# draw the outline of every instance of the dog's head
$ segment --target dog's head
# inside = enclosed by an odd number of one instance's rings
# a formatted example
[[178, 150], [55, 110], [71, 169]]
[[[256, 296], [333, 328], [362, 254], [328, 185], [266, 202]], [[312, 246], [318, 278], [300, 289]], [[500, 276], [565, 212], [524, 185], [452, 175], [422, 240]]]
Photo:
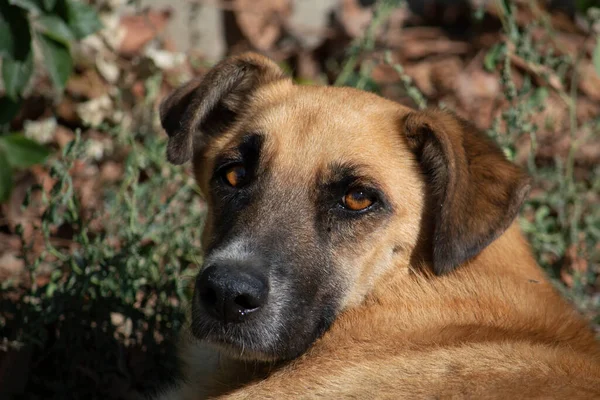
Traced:
[[468, 123], [445, 111], [414, 111], [372, 94], [352, 89], [294, 85], [272, 61], [255, 54], [246, 54], [222, 61], [201, 80], [195, 80], [178, 89], [162, 103], [160, 110], [162, 124], [169, 136], [167, 152], [169, 161], [180, 164], [192, 159], [196, 178], [209, 206], [203, 241], [206, 260], [197, 280], [193, 304], [193, 334], [241, 358], [257, 360], [285, 360], [301, 355], [329, 327], [340, 311], [359, 304], [386, 272], [407, 270], [416, 256], [427, 261], [435, 275], [447, 273], [475, 256], [504, 231], [514, 219], [529, 189], [527, 178], [507, 160], [497, 146]]

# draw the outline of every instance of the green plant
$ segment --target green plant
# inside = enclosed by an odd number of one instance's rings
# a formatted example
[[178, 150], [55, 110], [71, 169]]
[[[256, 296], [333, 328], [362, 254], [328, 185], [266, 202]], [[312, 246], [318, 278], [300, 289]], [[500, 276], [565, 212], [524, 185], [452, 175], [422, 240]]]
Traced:
[[6, 97], [13, 102], [19, 101], [34, 71], [34, 42], [37, 44], [44, 58], [44, 62], [53, 83], [57, 89], [62, 90], [73, 69], [73, 62], [70, 52], [71, 42], [82, 39], [101, 28], [101, 24], [94, 9], [84, 3], [74, 0], [10, 0], [0, 3], [0, 55], [2, 59], [2, 76], [5, 87]]
[[[42, 52], [45, 66], [55, 87], [61, 92], [73, 70], [73, 62], [70, 51], [71, 45], [75, 40], [80, 40], [102, 27], [95, 10], [88, 5], [76, 0], [5, 0], [0, 3], [0, 54], [2, 69], [2, 80], [4, 84], [4, 95], [0, 97], [0, 125], [6, 125], [18, 111], [25, 91], [34, 71], [34, 44]], [[17, 168], [25, 168], [43, 161], [48, 154], [47, 150], [35, 142], [22, 136], [14, 134], [6, 137], [0, 137], [0, 204], [7, 199], [12, 187], [12, 169]]]
[[0, 203], [7, 200], [12, 188], [13, 182], [13, 169], [18, 168], [26, 168], [38, 163], [42, 163], [49, 154], [48, 149], [34, 141], [18, 134], [0, 136]]
[[[485, 59], [487, 70], [493, 70], [500, 63], [504, 95], [509, 104], [489, 131], [490, 135], [500, 143], [509, 157], [514, 158], [517, 144], [524, 135], [529, 138], [530, 148], [527, 166], [536, 186], [544, 190], [531, 195], [525, 206], [521, 224], [530, 241], [537, 260], [546, 270], [558, 289], [595, 323], [600, 322], [600, 304], [593, 293], [600, 277], [600, 254], [596, 245], [600, 239], [600, 213], [593, 195], [600, 187], [599, 171], [597, 167], [584, 174], [575, 175], [575, 152], [589, 139], [600, 133], [600, 122], [597, 118], [580, 123], [577, 117], [578, 97], [578, 78], [577, 67], [581, 57], [558, 56], [554, 48], [544, 48], [545, 42], [532, 40], [532, 30], [538, 26], [543, 26], [549, 37], [553, 34], [552, 27], [541, 18], [523, 30], [515, 23], [515, 9], [511, 2], [503, 2], [502, 20], [505, 32], [505, 40], [490, 51]], [[562, 102], [568, 116], [566, 129], [570, 144], [566, 157], [555, 156], [553, 162], [540, 164], [536, 161], [538, 125], [534, 121], [536, 114], [542, 112], [551, 92]], [[515, 57], [525, 61], [531, 72], [526, 75], [522, 86], [518, 89], [512, 74], [512, 61]], [[598, 44], [592, 61], [599, 70]], [[565, 276], [571, 280], [569, 286], [565, 286]], [[600, 43], [600, 35], [595, 40]], [[538, 85], [532, 84], [536, 78]]]
[[[337, 86], [353, 86], [365, 90], [377, 91], [377, 86], [370, 77], [374, 64], [361, 60], [361, 55], [373, 51], [375, 48], [378, 30], [389, 18], [392, 12], [404, 2], [403, 0], [382, 0], [377, 2], [373, 12], [373, 17], [363, 36], [356, 38], [350, 45], [346, 51], [346, 57], [343, 65], [334, 83]], [[355, 71], [358, 65], [359, 71]]]
[[[130, 149], [126, 158], [122, 180], [116, 186], [105, 187], [98, 194], [98, 208], [93, 212], [82, 206], [72, 169], [86, 158], [86, 141], [79, 137], [67, 146], [60, 157], [49, 164], [50, 174], [56, 182], [48, 195], [43, 195], [41, 202], [45, 210], [40, 223], [35, 229], [45, 241], [42, 252], [33, 251], [33, 244], [19, 228], [28, 279], [18, 285], [4, 281], [0, 293], [0, 337], [12, 348], [29, 347], [33, 354], [27, 392], [31, 398], [72, 398], [73, 393], [83, 398], [100, 398], [115, 397], [105, 379], [112, 377], [148, 389], [151, 384], [170, 376], [175, 368], [175, 337], [184, 321], [184, 313], [189, 295], [187, 282], [199, 260], [198, 250], [203, 214], [192, 181], [164, 162], [164, 141], [159, 135], [115, 132], [115, 140]], [[146, 362], [141, 376], [132, 376], [127, 366], [133, 353]], [[24, 206], [29, 207], [40, 189], [33, 187]], [[56, 244], [57, 231], [63, 231], [64, 240]], [[14, 303], [14, 295], [22, 300]]]

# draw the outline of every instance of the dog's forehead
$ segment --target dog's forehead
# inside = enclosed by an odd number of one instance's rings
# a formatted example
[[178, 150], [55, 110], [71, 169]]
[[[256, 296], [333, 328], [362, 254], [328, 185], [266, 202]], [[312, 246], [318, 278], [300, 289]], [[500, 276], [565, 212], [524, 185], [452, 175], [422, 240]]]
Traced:
[[329, 165], [350, 163], [367, 166], [375, 172], [384, 173], [391, 168], [400, 168], [412, 163], [400, 130], [401, 117], [409, 111], [404, 107], [375, 95], [349, 88], [340, 88], [313, 86], [294, 86], [284, 91], [278, 88], [259, 93], [252, 108], [252, 129], [263, 133], [266, 137], [266, 144], [271, 150], [277, 164], [283, 167], [288, 166], [299, 174], [303, 171], [309, 176], [317, 168], [325, 168]]

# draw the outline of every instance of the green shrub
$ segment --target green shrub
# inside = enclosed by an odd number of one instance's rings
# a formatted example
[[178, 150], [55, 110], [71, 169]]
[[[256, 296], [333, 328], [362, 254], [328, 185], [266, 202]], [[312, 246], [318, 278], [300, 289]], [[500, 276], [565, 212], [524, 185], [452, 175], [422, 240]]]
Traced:
[[[66, 148], [61, 158], [50, 163], [50, 172], [56, 183], [51, 192], [43, 201], [45, 209], [39, 229], [45, 241], [44, 251], [37, 257], [29, 257], [30, 242], [22, 238], [29, 285], [14, 286], [9, 282], [2, 283], [0, 335], [11, 348], [29, 347], [33, 349], [32, 364], [27, 390], [30, 398], [74, 398], [99, 398], [115, 397], [112, 386], [106, 379], [124, 380], [126, 386], [133, 383], [145, 388], [172, 375], [175, 368], [175, 337], [184, 321], [184, 313], [189, 295], [187, 282], [199, 262], [198, 249], [203, 217], [203, 212], [190, 179], [184, 178], [180, 171], [164, 162], [164, 141], [155, 134], [144, 135], [138, 142], [130, 136], [121, 146], [128, 146], [130, 151], [125, 160], [125, 170], [122, 182], [117, 187], [108, 187], [98, 195], [102, 207], [91, 215], [81, 207], [79, 195], [74, 189], [72, 170], [77, 160], [85, 159], [85, 141], [78, 138]], [[143, 360], [142, 376], [128, 377], [132, 354]], [[66, 229], [71, 250], [55, 246], [53, 239], [61, 229]], [[49, 281], [39, 286], [38, 279], [47, 273], [50, 264]], [[31, 199], [37, 189], [32, 188]]]
[[8, 199], [13, 186], [12, 177], [14, 168], [26, 168], [44, 161], [49, 153], [48, 149], [32, 140], [18, 134], [0, 136], [0, 204]]
[[73, 69], [73, 63], [70, 52], [70, 46], [73, 41], [80, 40], [101, 28], [101, 24], [94, 9], [82, 2], [75, 0], [10, 0], [0, 3], [0, 55], [2, 59], [2, 76], [5, 86], [6, 96], [13, 102], [19, 101], [33, 73], [34, 67], [34, 41], [38, 44], [44, 59], [44, 63], [53, 82], [57, 89], [62, 90]]
[[[34, 73], [34, 43], [42, 53], [43, 61], [52, 82], [58, 91], [62, 91], [73, 70], [73, 62], [70, 51], [72, 43], [82, 39], [101, 28], [101, 24], [94, 9], [78, 0], [4, 0], [0, 2], [0, 56], [2, 67], [2, 79], [4, 86], [4, 95], [0, 97], [0, 128], [8, 123], [17, 113], [22, 102], [22, 97]], [[20, 136], [15, 135], [7, 137], [0, 137], [0, 203], [6, 201], [12, 188], [12, 172], [14, 168], [24, 168], [43, 161], [48, 152], [35, 142]]]

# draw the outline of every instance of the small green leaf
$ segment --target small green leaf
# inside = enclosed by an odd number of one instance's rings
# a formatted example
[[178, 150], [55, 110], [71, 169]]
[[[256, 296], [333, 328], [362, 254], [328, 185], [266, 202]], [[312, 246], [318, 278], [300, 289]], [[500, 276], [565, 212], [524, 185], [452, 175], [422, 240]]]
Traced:
[[0, 148], [0, 203], [5, 202], [9, 197], [13, 186], [12, 171], [8, 162], [8, 158], [5, 152]]
[[21, 100], [17, 101], [11, 99], [6, 96], [2, 96], [0, 99], [0, 125], [2, 125], [10, 123], [12, 119], [16, 116], [19, 111], [21, 104]]
[[10, 57], [18, 61], [25, 61], [28, 57], [31, 51], [31, 36], [29, 23], [26, 14], [26, 10], [8, 4], [4, 1], [0, 0], [0, 57], [4, 58], [5, 56]]
[[97, 13], [94, 8], [86, 4], [76, 0], [65, 0], [66, 12], [66, 20], [76, 38], [81, 39], [97, 31], [102, 28], [102, 24], [98, 17]]
[[9, 0], [8, 2], [11, 4], [26, 10], [33, 13], [41, 13], [42, 11], [40, 7], [39, 2], [34, 0]]
[[26, 168], [32, 165], [43, 162], [49, 154], [49, 150], [45, 147], [34, 141], [20, 134], [12, 134], [10, 135], [0, 137], [0, 146], [5, 152], [8, 164], [12, 167], [21, 168]]
[[544, 87], [539, 87], [533, 92], [529, 99], [529, 104], [532, 108], [536, 108], [544, 105], [548, 96], [548, 90]]
[[44, 15], [36, 20], [36, 27], [39, 32], [44, 33], [48, 37], [68, 47], [71, 41], [75, 39], [75, 38], [69, 27], [63, 20], [53, 15]]
[[496, 66], [504, 50], [504, 44], [496, 44], [489, 50], [484, 59], [484, 66], [487, 71], [492, 72], [496, 69]]
[[6, 95], [12, 100], [17, 101], [23, 92], [33, 73], [34, 65], [32, 52], [30, 52], [29, 57], [23, 62], [6, 57], [2, 63], [2, 75], [4, 83]]
[[597, 0], [576, 0], [575, 2], [575, 6], [577, 10], [580, 14], [585, 15], [589, 8], [594, 7], [598, 7]]
[[46, 296], [50, 298], [53, 297], [54, 294], [58, 288], [58, 286], [53, 282], [49, 282], [46, 287]]
[[600, 76], [600, 34], [597, 38], [597, 40], [596, 45], [593, 52], [593, 63], [597, 74]]
[[502, 0], [499, 2], [502, 8], [503, 14], [506, 16], [511, 16], [512, 14], [512, 5], [509, 0]]
[[52, 11], [56, 5], [57, 1], [58, 0], [43, 0], [44, 9], [49, 12], [50, 11]]
[[[11, 1], [17, 5], [12, 5], [0, 0], [0, 56], [3, 60], [2, 65], [2, 74], [6, 95], [0, 98], [0, 124], [8, 124], [19, 111], [20, 103], [19, 96], [29, 80], [33, 71], [33, 62], [30, 27], [26, 14], [27, 9], [23, 7], [23, 2]], [[12, 184], [12, 173], [9, 181], [6, 177], [9, 173], [5, 169], [2, 179], [2, 194], [8, 193]], [[7, 162], [8, 154], [2, 153], [3, 162]]]
[[50, 281], [52, 282], [56, 282], [60, 280], [63, 275], [63, 272], [59, 269], [52, 271], [50, 275]]
[[5, 9], [8, 7], [5, 5], [0, 5], [0, 56], [2, 57], [11, 56], [14, 50], [14, 39], [10, 27], [9, 23], [7, 20]]
[[73, 70], [73, 62], [69, 50], [65, 45], [54, 40], [41, 33], [40, 35], [37, 35], [44, 58], [46, 67], [55, 86], [61, 91], [63, 90], [66, 83]]

